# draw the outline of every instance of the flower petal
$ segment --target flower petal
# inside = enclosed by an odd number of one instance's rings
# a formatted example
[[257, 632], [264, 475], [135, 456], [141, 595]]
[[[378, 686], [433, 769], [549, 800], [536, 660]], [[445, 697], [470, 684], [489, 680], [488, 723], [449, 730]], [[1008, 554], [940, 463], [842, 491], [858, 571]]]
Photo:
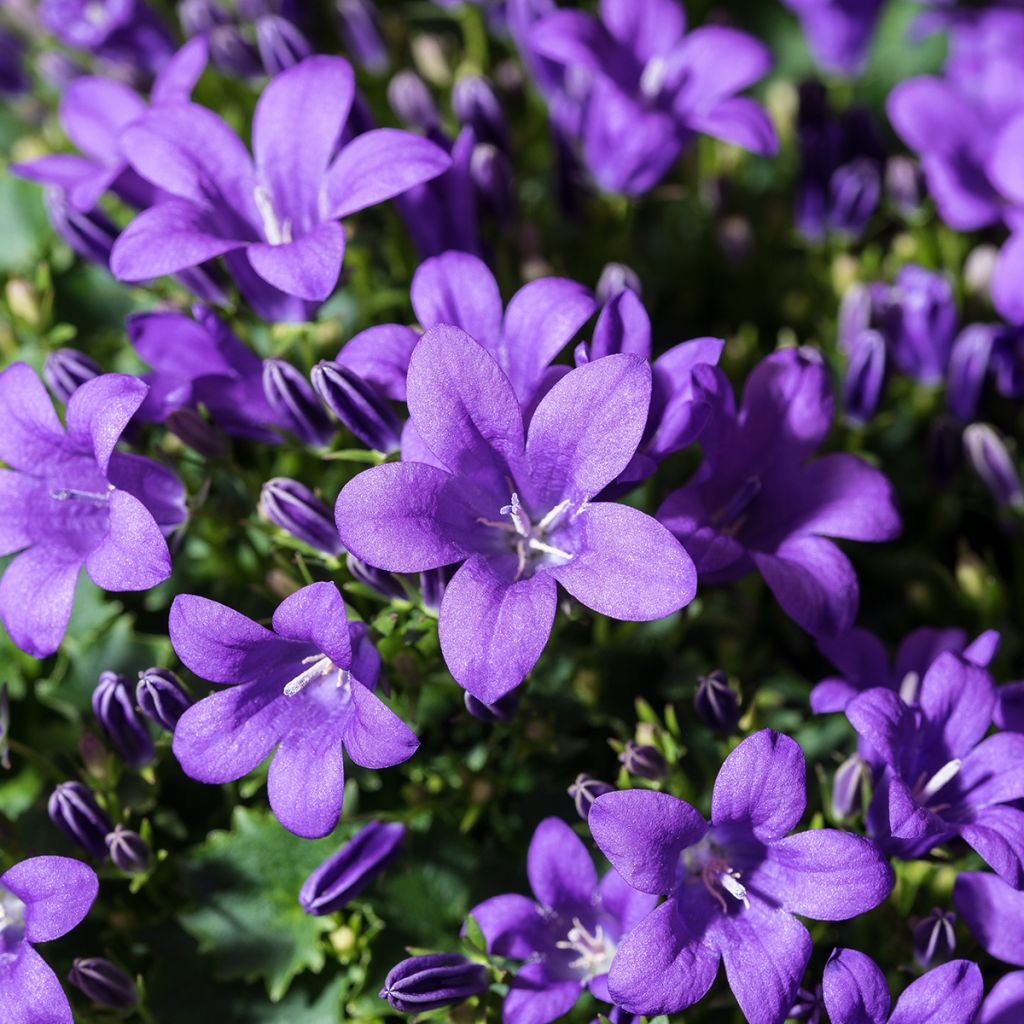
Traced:
[[527, 872], [534, 896], [541, 905], [572, 916], [592, 904], [597, 883], [597, 874], [591, 857], [582, 841], [570, 827], [559, 818], [549, 817], [541, 821], [534, 832], [528, 851]]
[[897, 694], [890, 690], [879, 687], [875, 687], [857, 694], [844, 709], [847, 717], [857, 732], [887, 765], [897, 769], [901, 764], [904, 755], [915, 749], [914, 741], [916, 725], [913, 713]]
[[640, 298], [629, 288], [625, 288], [606, 302], [597, 319], [589, 349], [590, 360], [621, 352], [632, 354], [646, 360], [651, 356], [651, 330], [650, 319]]
[[806, 801], [806, 768], [802, 750], [794, 740], [769, 729], [764, 729], [746, 738], [728, 755], [719, 771], [714, 787], [712, 802], [712, 822], [716, 826], [728, 823], [749, 824], [758, 838], [767, 841], [779, 839], [794, 828], [803, 815]]
[[501, 336], [502, 302], [497, 282], [486, 264], [476, 256], [466, 252], [450, 251], [426, 260], [420, 265], [413, 276], [410, 293], [413, 309], [421, 326], [426, 330], [441, 323], [459, 327], [497, 358], [498, 342]]
[[353, 761], [361, 767], [376, 769], [390, 767], [408, 760], [419, 746], [419, 740], [402, 719], [365, 686], [353, 681], [351, 685], [354, 714], [346, 726], [344, 737], [345, 750]]
[[30, 545], [36, 536], [35, 525], [35, 517], [31, 505], [33, 497], [39, 486], [39, 482], [28, 475], [11, 470], [0, 470], [0, 557], [15, 553]]
[[598, 501], [584, 506], [569, 528], [573, 541], [574, 556], [568, 563], [552, 565], [550, 572], [572, 596], [591, 609], [617, 619], [642, 621], [666, 617], [690, 602], [696, 594], [697, 575], [690, 557], [671, 533], [657, 520], [630, 506]]
[[925, 750], [932, 744], [948, 758], [961, 758], [966, 756], [988, 731], [995, 708], [996, 696], [992, 679], [986, 669], [972, 664], [953, 652], [944, 652], [936, 658], [922, 680], [918, 700], [924, 715], [922, 726]]
[[46, 657], [55, 652], [62, 641], [71, 612], [77, 579], [82, 565], [81, 559], [68, 552], [57, 553], [38, 546], [21, 552], [7, 566], [0, 581], [0, 617], [12, 640], [20, 649], [37, 658]]
[[615, 38], [632, 52], [641, 64], [645, 64], [654, 56], [665, 53], [677, 45], [683, 37], [685, 26], [685, 13], [681, 5], [672, 0], [601, 0], [600, 7], [601, 20]]
[[831, 1021], [835, 1024], [886, 1024], [891, 1001], [885, 976], [871, 958], [860, 952], [848, 949], [836, 949], [825, 966], [822, 983], [825, 1003]]
[[1010, 322], [1016, 324], [1024, 323], [1024, 304], [1019, 283], [1024, 272], [1024, 230], [1019, 230], [1014, 232], [1001, 248], [994, 271], [991, 285], [992, 299], [997, 311]]
[[977, 1020], [977, 1024], [1017, 1024], [1024, 1016], [1024, 972], [1019, 971], [1007, 974], [998, 980], [985, 999]]
[[575, 980], [555, 980], [548, 976], [543, 963], [527, 963], [517, 971], [511, 980], [503, 1006], [503, 1024], [547, 1024], [560, 1018], [570, 1010], [583, 990], [581, 983]]
[[136, 377], [125, 374], [104, 374], [86, 382], [76, 389], [69, 399], [66, 410], [66, 423], [69, 437], [78, 443], [85, 443], [92, 448], [100, 471], [105, 473], [112, 452], [129, 421], [141, 405], [148, 391], [147, 385]]
[[4, 994], [3, 1004], [0, 1008], [0, 1023], [5, 1024], [73, 1024], [72, 1012], [66, 996], [56, 975], [28, 942], [21, 944], [16, 957], [0, 965], [0, 989]]
[[268, 777], [268, 796], [271, 807], [279, 822], [290, 831], [305, 838], [318, 838], [329, 834], [337, 824], [342, 810], [344, 787], [343, 748], [336, 721], [326, 721], [318, 727], [312, 722], [304, 722], [302, 727], [289, 730], [282, 739], [271, 762]]
[[964, 960], [956, 960], [935, 968], [913, 982], [901, 995], [889, 1020], [889, 1024], [971, 1024], [983, 997], [983, 982], [980, 970], [975, 963]]
[[1024, 966], [1024, 945], [1021, 941], [1021, 922], [1024, 918], [1024, 893], [1010, 886], [997, 875], [977, 872], [961, 872], [956, 880], [953, 895], [954, 905], [983, 949], [998, 960], [1017, 966]]
[[90, 578], [97, 586], [109, 591], [134, 591], [150, 589], [169, 577], [171, 572], [170, 554], [164, 536], [149, 510], [135, 497], [125, 491], [113, 490], [109, 498], [109, 526], [105, 539], [86, 557], [85, 566]]
[[658, 905], [658, 895], [641, 892], [629, 884], [615, 868], [610, 868], [601, 879], [599, 890], [601, 906], [615, 918], [620, 927], [620, 935], [624, 936], [630, 931]]
[[205, 34], [196, 36], [186, 42], [162, 67], [154, 80], [150, 95], [151, 103], [155, 105], [188, 101], [192, 91], [204, 72], [209, 59], [209, 42]]
[[959, 834], [1003, 880], [1016, 889], [1024, 886], [1024, 812], [1014, 807], [998, 805], [985, 808], [970, 814], [970, 822], [956, 827]]
[[466, 561], [447, 585], [440, 610], [439, 633], [441, 648], [448, 668], [459, 684], [484, 703], [491, 704], [519, 685], [537, 661], [549, 637], [556, 609], [557, 591], [554, 579], [546, 572], [513, 582], [494, 568], [486, 558], [476, 555]]
[[470, 912], [480, 926], [486, 941], [488, 951], [496, 955], [516, 959], [526, 959], [537, 951], [545, 936], [545, 927], [538, 907], [533, 901], [524, 896], [516, 894], [503, 894], [491, 898], [476, 906]]
[[63, 430], [50, 398], [35, 371], [25, 363], [15, 362], [0, 374], [0, 407], [5, 411], [0, 420], [0, 460], [13, 469], [31, 473], [55, 458], [60, 458], [67, 447]]
[[687, 123], [692, 129], [761, 155], [772, 156], [778, 152], [779, 142], [772, 120], [764, 109], [756, 101], [743, 97], [733, 97], [722, 101], [709, 111], [688, 115]]
[[345, 231], [339, 223], [325, 221], [294, 241], [277, 244], [256, 244], [248, 246], [246, 253], [252, 267], [261, 278], [284, 293], [309, 301], [323, 301], [331, 295], [338, 281], [345, 251]]
[[352, 337], [343, 347], [335, 358], [335, 362], [356, 372], [369, 383], [374, 385], [388, 398], [398, 401], [406, 401], [406, 377], [412, 352], [421, 336], [411, 328], [395, 324], [384, 324], [371, 327]]
[[14, 893], [25, 905], [25, 939], [30, 942], [46, 942], [61, 937], [79, 924], [87, 914], [97, 895], [99, 884], [95, 871], [81, 861], [61, 856], [39, 856], [24, 860], [16, 864], [0, 877], [0, 885]]
[[288, 596], [275, 610], [272, 621], [274, 632], [288, 639], [312, 643], [338, 667], [349, 668], [352, 660], [352, 644], [343, 599], [335, 583], [317, 582], [303, 588]]
[[689, 804], [666, 793], [637, 789], [606, 793], [597, 799], [591, 808], [588, 823], [596, 843], [615, 868], [632, 887], [646, 893], [669, 894], [679, 883], [683, 850], [701, 841], [709, 828], [703, 817]]

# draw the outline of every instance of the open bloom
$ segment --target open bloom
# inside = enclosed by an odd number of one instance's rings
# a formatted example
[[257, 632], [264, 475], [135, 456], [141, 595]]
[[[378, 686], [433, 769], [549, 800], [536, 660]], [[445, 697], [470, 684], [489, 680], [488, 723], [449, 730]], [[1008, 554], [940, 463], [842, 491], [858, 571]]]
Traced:
[[903, 992], [890, 1014], [890, 995], [884, 974], [870, 957], [855, 950], [839, 949], [834, 951], [825, 968], [823, 978], [824, 1001], [832, 1024], [928, 1024], [941, 1020], [943, 1024], [972, 1024], [983, 996], [983, 981], [978, 965], [968, 960], [955, 960], [935, 968], [912, 982]]
[[533, 835], [528, 852], [527, 871], [534, 899], [513, 893], [494, 896], [470, 910], [485, 936], [489, 953], [527, 962], [514, 973], [503, 1008], [503, 1024], [546, 1024], [566, 1014], [586, 987], [601, 1001], [610, 1002], [607, 974], [622, 937], [654, 908], [658, 897], [632, 889], [613, 868], [600, 880], [584, 844], [568, 825], [554, 817], [542, 820]]
[[72, 1013], [66, 996], [55, 974], [34, 948], [35, 944], [57, 939], [73, 929], [87, 914], [98, 893], [98, 878], [91, 868], [77, 860], [59, 856], [39, 856], [20, 861], [0, 876], [0, 1018], [7, 1024], [72, 1024]]
[[841, 633], [853, 624], [859, 600], [859, 585], [851, 563], [829, 537], [882, 542], [898, 535], [900, 523], [887, 477], [855, 456], [842, 452], [810, 459], [829, 431], [833, 412], [833, 399], [828, 375], [820, 360], [800, 349], [775, 352], [755, 367], [746, 384], [739, 410], [735, 409], [728, 383], [722, 378], [722, 405], [700, 436], [705, 459], [693, 479], [668, 497], [656, 515], [688, 548], [703, 582], [727, 583], [757, 568], [787, 614], [815, 636]]
[[187, 775], [204, 782], [218, 784], [243, 777], [275, 750], [268, 777], [269, 800], [276, 817], [288, 830], [305, 837], [320, 837], [332, 831], [341, 813], [344, 783], [343, 749], [358, 766], [378, 769], [408, 760], [419, 743], [407, 726], [372, 692], [380, 672], [380, 659], [363, 623], [347, 623], [343, 600], [334, 584], [315, 583], [291, 595], [274, 611], [272, 632], [230, 608], [199, 596], [179, 594], [172, 606], [168, 625], [172, 644], [184, 664], [198, 676], [229, 687], [199, 701], [181, 715], [174, 733], [173, 750]]
[[41, 381], [29, 366], [16, 362], [0, 375], [0, 461], [11, 468], [0, 471], [0, 555], [21, 553], [8, 565], [0, 582], [0, 617], [17, 646], [36, 657], [51, 655], [60, 645], [70, 614], [78, 575], [83, 566], [96, 586], [113, 591], [147, 590], [170, 575], [171, 561], [164, 535], [184, 520], [184, 491], [176, 475], [148, 458], [114, 451], [122, 432], [148, 392], [145, 384], [134, 377], [118, 374], [102, 375], [81, 385], [72, 395], [66, 408], [66, 426], [62, 426]]
[[787, 836], [804, 814], [806, 775], [803, 753], [792, 739], [764, 729], [744, 740], [725, 760], [714, 785], [710, 825], [692, 806], [665, 793], [641, 790], [622, 791], [598, 797], [588, 819], [597, 844], [629, 884], [642, 891], [670, 897], [624, 937], [610, 970], [609, 987], [613, 1002], [633, 1012], [648, 1015], [676, 1012], [700, 1000], [713, 983], [722, 959], [733, 994], [750, 1024], [779, 1024], [791, 1009], [811, 952], [811, 937], [794, 914], [820, 920], [848, 920], [882, 902], [892, 887], [893, 873], [872, 842], [851, 833], [822, 829]]
[[528, 46], [534, 53], [591, 78], [582, 118], [582, 140], [584, 161], [599, 184], [610, 191], [638, 195], [657, 185], [695, 133], [705, 133], [760, 153], [774, 153], [778, 144], [770, 119], [756, 101], [737, 95], [764, 76], [772, 62], [767, 48], [746, 33], [718, 26], [705, 26], [686, 33], [685, 12], [678, 0], [601, 0], [599, 19], [582, 11], [558, 10], [544, 17], [529, 31]]
[[136, 281], [173, 273], [223, 255], [242, 292], [259, 313], [271, 319], [303, 319], [334, 290], [341, 268], [346, 236], [339, 219], [390, 198], [445, 171], [450, 158], [433, 143], [402, 131], [381, 129], [365, 132], [337, 151], [355, 93], [353, 69], [343, 58], [311, 56], [271, 79], [257, 103], [252, 127], [253, 157], [229, 125], [214, 112], [190, 102], [155, 108], [131, 125], [121, 136], [122, 149], [136, 172], [170, 196], [137, 216], [117, 241], [111, 257], [111, 270], [122, 280]]
[[875, 788], [868, 814], [869, 828], [885, 849], [900, 857], [913, 858], [959, 835], [1011, 885], [1024, 887], [1024, 813], [1009, 804], [1024, 797], [1024, 735], [1004, 732], [984, 738], [992, 721], [996, 700], [995, 688], [987, 671], [948, 651], [935, 660], [922, 679], [914, 705], [909, 704], [890, 689], [874, 688], [860, 694], [846, 706], [846, 715], [864, 742], [862, 749], [877, 768]]
[[439, 616], [440, 644], [449, 669], [460, 684], [484, 703], [493, 703], [520, 683], [542, 652], [553, 624], [558, 582], [577, 600], [603, 615], [632, 620], [660, 619], [690, 602], [697, 581], [688, 554], [658, 522], [632, 507], [590, 500], [625, 469], [643, 435], [650, 399], [650, 370], [640, 358], [620, 353], [571, 371], [542, 398], [526, 432], [513, 385], [488, 352], [457, 327], [439, 326], [428, 331], [412, 353], [407, 386], [410, 415], [423, 447], [422, 461], [384, 464], [361, 473], [343, 488], [334, 511], [343, 545], [359, 559], [391, 572], [418, 572], [462, 562], [444, 593]]

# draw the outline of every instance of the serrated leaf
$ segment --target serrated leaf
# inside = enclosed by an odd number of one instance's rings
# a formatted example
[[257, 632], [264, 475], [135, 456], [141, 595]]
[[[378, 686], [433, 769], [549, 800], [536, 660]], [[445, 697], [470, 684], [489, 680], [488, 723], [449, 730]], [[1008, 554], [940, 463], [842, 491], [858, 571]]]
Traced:
[[335, 926], [330, 917], [319, 918], [306, 915], [297, 901], [298, 892], [307, 875], [338, 848], [350, 826], [343, 826], [330, 837], [312, 842], [290, 834], [267, 812], [235, 808], [230, 831], [215, 831], [182, 862], [183, 880], [192, 905], [178, 916], [182, 924], [198, 942], [202, 951], [214, 957], [219, 975], [230, 978], [263, 979], [272, 1002], [281, 1000], [294, 976], [304, 971], [319, 972], [326, 962], [321, 937]]

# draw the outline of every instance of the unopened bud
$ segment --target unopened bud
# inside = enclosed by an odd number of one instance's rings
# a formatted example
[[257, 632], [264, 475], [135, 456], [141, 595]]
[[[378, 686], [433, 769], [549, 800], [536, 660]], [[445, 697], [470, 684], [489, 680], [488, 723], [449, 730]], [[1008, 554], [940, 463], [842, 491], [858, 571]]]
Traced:
[[702, 720], [710, 729], [723, 735], [732, 733], [737, 727], [740, 717], [740, 707], [739, 698], [724, 672], [717, 670], [699, 678], [694, 701], [695, 709]]
[[68, 981], [77, 988], [90, 1000], [95, 1004], [106, 1009], [124, 1012], [129, 1011], [137, 1005], [139, 997], [137, 988], [132, 978], [110, 961], [100, 958], [74, 959], [72, 968], [68, 975]]
[[488, 989], [489, 975], [486, 967], [471, 961], [459, 953], [414, 956], [400, 962], [387, 975], [379, 997], [386, 1000], [391, 1007], [401, 1013], [419, 1013], [456, 1004], [472, 996], [481, 994]]
[[111, 861], [120, 871], [130, 875], [144, 874], [149, 870], [151, 858], [149, 846], [138, 833], [119, 825], [107, 835], [105, 840]]
[[170, 670], [153, 667], [140, 672], [135, 694], [139, 710], [149, 719], [167, 731], [173, 732], [182, 714], [192, 705], [192, 701], [183, 688], [176, 674]]
[[321, 400], [346, 428], [371, 449], [387, 454], [399, 450], [402, 425], [397, 414], [375, 385], [363, 379], [353, 370], [336, 362], [322, 361], [314, 367], [311, 376], [312, 385]]
[[584, 821], [588, 820], [591, 807], [596, 799], [604, 794], [615, 791], [615, 787], [584, 773], [580, 773], [569, 788], [568, 793], [573, 800], [577, 812]]
[[92, 791], [81, 782], [70, 781], [57, 785], [48, 802], [48, 813], [52, 822], [72, 840], [97, 859], [104, 860], [107, 856], [106, 836], [114, 829], [110, 819], [100, 807]]
[[151, 762], [155, 755], [153, 743], [146, 725], [137, 715], [126, 677], [113, 672], [106, 671], [101, 674], [92, 696], [92, 707], [95, 716], [108, 738], [128, 765], [137, 769]]

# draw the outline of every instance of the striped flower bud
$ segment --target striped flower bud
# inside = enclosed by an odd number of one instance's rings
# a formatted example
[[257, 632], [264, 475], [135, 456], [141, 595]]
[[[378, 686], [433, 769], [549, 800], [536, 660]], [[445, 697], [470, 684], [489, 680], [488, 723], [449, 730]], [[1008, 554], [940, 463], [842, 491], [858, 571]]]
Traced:
[[311, 491], [298, 481], [283, 477], [275, 477], [263, 484], [259, 501], [259, 511], [264, 518], [309, 546], [332, 556], [340, 555], [344, 550], [339, 538], [332, 510]]
[[460, 954], [428, 954], [409, 958], [400, 962], [388, 974], [379, 996], [400, 1013], [420, 1013], [455, 1004], [486, 991], [489, 981], [487, 967], [474, 963]]
[[102, 860], [108, 856], [106, 837], [113, 829], [112, 822], [99, 805], [91, 789], [79, 782], [70, 781], [57, 785], [48, 802], [48, 812], [52, 822], [73, 841], [97, 859]]
[[169, 670], [154, 667], [139, 673], [139, 680], [136, 686], [136, 701], [140, 711], [148, 718], [168, 732], [173, 732], [181, 715], [191, 706], [192, 701], [183, 688], [176, 674]]
[[151, 762], [155, 755], [153, 743], [146, 725], [137, 715], [126, 677], [113, 672], [102, 672], [92, 696], [92, 706], [94, 714], [107, 737], [127, 764], [137, 769]]

